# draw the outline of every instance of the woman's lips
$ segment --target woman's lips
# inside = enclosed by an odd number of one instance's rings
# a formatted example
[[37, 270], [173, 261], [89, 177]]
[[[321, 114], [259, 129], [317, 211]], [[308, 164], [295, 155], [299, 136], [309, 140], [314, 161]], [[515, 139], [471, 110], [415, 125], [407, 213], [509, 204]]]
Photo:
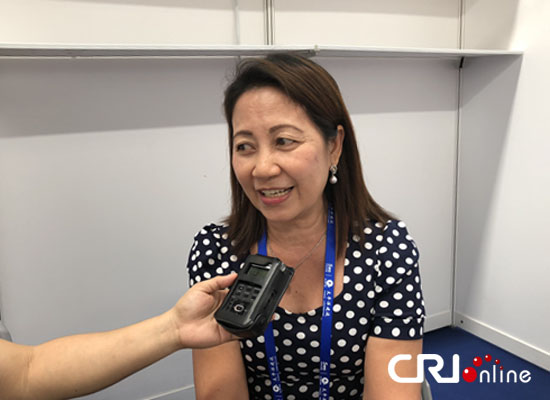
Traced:
[[260, 198], [263, 203], [267, 205], [272, 205], [279, 204], [285, 201], [289, 197], [291, 190], [292, 192], [293, 187], [282, 189], [267, 189], [259, 190]]

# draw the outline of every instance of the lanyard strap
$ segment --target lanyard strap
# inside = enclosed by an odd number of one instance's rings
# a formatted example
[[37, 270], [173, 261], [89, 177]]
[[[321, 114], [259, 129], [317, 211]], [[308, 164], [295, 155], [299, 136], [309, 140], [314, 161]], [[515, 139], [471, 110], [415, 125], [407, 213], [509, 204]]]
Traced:
[[[329, 400], [330, 384], [330, 356], [332, 325], [332, 315], [334, 284], [335, 256], [335, 222], [333, 209], [329, 206], [327, 221], [327, 233], [326, 244], [323, 298], [321, 329], [320, 360], [320, 370], [319, 399], [324, 400]], [[283, 400], [282, 389], [279, 372], [274, 339], [272, 322], [270, 322], [264, 334], [267, 360], [272, 386], [274, 400]], [[264, 232], [258, 244], [258, 253], [262, 255], [267, 255], [267, 239], [266, 232]]]

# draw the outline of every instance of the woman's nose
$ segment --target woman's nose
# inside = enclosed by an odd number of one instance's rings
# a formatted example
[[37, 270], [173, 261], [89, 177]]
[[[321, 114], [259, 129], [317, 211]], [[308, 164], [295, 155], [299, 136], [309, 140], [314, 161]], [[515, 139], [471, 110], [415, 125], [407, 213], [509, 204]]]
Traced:
[[256, 158], [254, 168], [252, 172], [252, 175], [257, 178], [268, 178], [276, 175], [280, 173], [280, 168], [276, 159], [276, 158], [272, 152], [262, 151], [258, 153]]

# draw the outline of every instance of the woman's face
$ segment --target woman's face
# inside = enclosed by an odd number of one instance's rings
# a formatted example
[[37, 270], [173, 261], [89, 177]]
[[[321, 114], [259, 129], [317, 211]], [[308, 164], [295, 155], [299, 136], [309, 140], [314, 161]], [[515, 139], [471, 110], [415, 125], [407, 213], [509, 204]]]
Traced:
[[250, 201], [264, 216], [270, 222], [288, 222], [317, 215], [324, 210], [323, 191], [327, 182], [329, 167], [338, 161], [343, 133], [327, 144], [321, 133], [309, 118], [302, 108], [277, 89], [269, 87], [248, 90], [237, 101], [232, 115], [233, 133], [232, 164], [236, 177]]

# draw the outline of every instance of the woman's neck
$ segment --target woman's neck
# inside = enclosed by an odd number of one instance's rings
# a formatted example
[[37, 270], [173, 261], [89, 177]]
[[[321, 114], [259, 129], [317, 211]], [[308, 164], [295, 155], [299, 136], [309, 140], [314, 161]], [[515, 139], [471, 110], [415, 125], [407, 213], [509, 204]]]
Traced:
[[300, 247], [309, 245], [314, 240], [318, 240], [319, 236], [326, 230], [326, 222], [327, 214], [326, 207], [323, 203], [318, 209], [308, 215], [290, 222], [273, 222], [267, 221], [267, 233], [268, 241], [272, 243], [276, 243], [280, 246], [291, 247]]

